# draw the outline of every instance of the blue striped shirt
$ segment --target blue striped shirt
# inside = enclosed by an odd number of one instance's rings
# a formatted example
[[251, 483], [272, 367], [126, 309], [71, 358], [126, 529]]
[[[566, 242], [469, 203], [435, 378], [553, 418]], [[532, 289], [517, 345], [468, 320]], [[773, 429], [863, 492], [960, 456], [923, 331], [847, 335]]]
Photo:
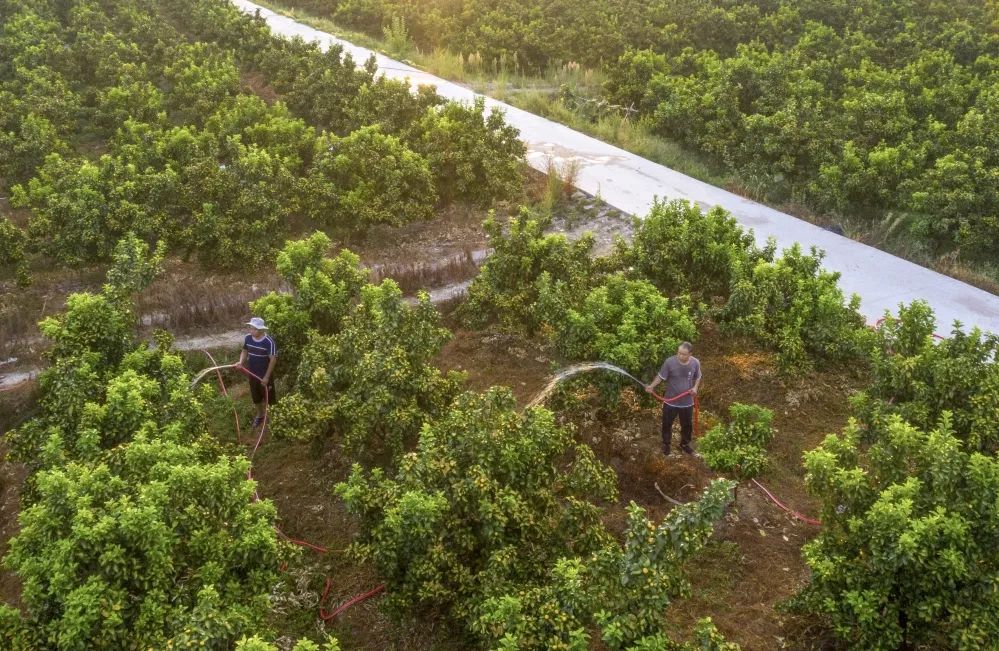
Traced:
[[269, 335], [265, 335], [261, 340], [255, 340], [252, 335], [248, 334], [244, 337], [243, 349], [247, 351], [247, 361], [246, 366], [249, 371], [262, 378], [266, 372], [270, 362], [270, 357], [277, 357], [277, 350], [275, 342]]

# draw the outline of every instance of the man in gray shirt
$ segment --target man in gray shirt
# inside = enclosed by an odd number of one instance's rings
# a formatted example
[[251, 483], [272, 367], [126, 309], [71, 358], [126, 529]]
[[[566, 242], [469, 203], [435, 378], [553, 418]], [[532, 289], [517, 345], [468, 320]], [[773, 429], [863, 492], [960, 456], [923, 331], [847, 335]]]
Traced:
[[679, 418], [681, 430], [680, 448], [683, 453], [693, 455], [692, 443], [694, 399], [698, 392], [702, 377], [699, 361], [691, 355], [692, 347], [690, 343], [684, 342], [679, 345], [676, 354], [665, 360], [657, 376], [645, 389], [650, 393], [654, 393], [655, 387], [661, 382], [665, 382], [662, 430], [663, 452], [668, 456], [671, 450], [672, 426], [675, 419]]

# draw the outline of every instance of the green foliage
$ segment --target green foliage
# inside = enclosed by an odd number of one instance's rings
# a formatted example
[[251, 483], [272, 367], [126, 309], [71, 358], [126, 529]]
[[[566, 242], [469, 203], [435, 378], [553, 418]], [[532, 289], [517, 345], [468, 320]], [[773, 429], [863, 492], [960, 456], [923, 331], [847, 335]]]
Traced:
[[547, 219], [533, 216], [527, 209], [522, 210], [504, 226], [491, 214], [483, 225], [493, 251], [469, 288], [468, 299], [461, 309], [465, 319], [475, 326], [497, 323], [505, 329], [535, 332], [543, 323], [543, 311], [539, 301], [543, 291], [557, 291], [561, 300], [571, 301], [586, 291], [590, 281], [592, 265], [589, 255], [593, 245], [592, 237], [586, 236], [572, 243], [564, 235], [545, 235], [544, 230], [548, 223]]
[[606, 361], [619, 366], [636, 376], [648, 375], [683, 342], [695, 338], [697, 330], [688, 308], [682, 301], [666, 299], [650, 282], [642, 280], [628, 280], [621, 273], [608, 276], [578, 303], [567, 302], [548, 312], [557, 316], [550, 323], [553, 341], [558, 351], [569, 359]]
[[53, 343], [47, 355], [53, 364], [40, 377], [39, 412], [7, 437], [13, 458], [26, 463], [32, 472], [25, 486], [18, 533], [10, 542], [4, 565], [16, 573], [22, 586], [20, 612], [6, 606], [0, 609], [0, 631], [10, 649], [167, 648], [231, 648], [236, 639], [260, 629], [270, 608], [269, 593], [278, 576], [279, 547], [274, 526], [276, 514], [271, 503], [255, 500], [255, 484], [247, 478], [249, 460], [225, 457], [207, 431], [205, 406], [191, 390], [182, 359], [170, 351], [170, 336], [158, 334], [156, 350], [134, 344], [132, 329], [134, 317], [127, 297], [150, 280], [159, 262], [137, 238], [122, 240], [103, 295], [75, 294], [68, 299], [66, 313], [43, 321], [40, 328]]
[[752, 268], [759, 260], [772, 260], [772, 246], [762, 251], [755, 247], [752, 232], [745, 232], [730, 214], [718, 206], [704, 213], [699, 206], [683, 200], [674, 200], [667, 203], [656, 201], [647, 217], [635, 222], [637, 228], [630, 248], [619, 243], [618, 250], [622, 266], [630, 268], [650, 281], [662, 291], [672, 296], [690, 295], [707, 301], [715, 297], [728, 298], [734, 280], [741, 268]]
[[277, 258], [277, 271], [293, 290], [292, 295], [272, 293], [252, 303], [253, 312], [265, 318], [275, 337], [282, 342], [282, 368], [293, 381], [290, 393], [271, 410], [273, 432], [279, 436], [306, 438], [338, 432], [349, 454], [371, 464], [397, 457], [413, 444], [424, 421], [445, 411], [456, 393], [461, 376], [456, 373], [443, 374], [431, 363], [451, 334], [439, 325], [440, 317], [424, 294], [414, 307], [405, 301], [395, 281], [387, 280], [376, 286], [367, 282], [368, 271], [359, 265], [358, 257], [346, 249], [333, 258], [327, 257], [330, 241], [326, 234], [316, 233], [305, 239], [288, 242]]
[[994, 457], [970, 451], [954, 434], [949, 415], [945, 414], [937, 427], [926, 432], [894, 416], [883, 423], [870, 449], [862, 446], [860, 429], [852, 423], [840, 436], [829, 436], [818, 449], [805, 454], [807, 488], [821, 501], [823, 527], [818, 537], [804, 547], [804, 557], [811, 570], [811, 582], [797, 598], [799, 608], [828, 617], [837, 635], [854, 647], [876, 650], [892, 650], [920, 644], [934, 648], [985, 649], [998, 637], [999, 589], [999, 464]]
[[176, 51], [170, 55], [171, 62], [163, 68], [163, 75], [168, 86], [167, 107], [178, 116], [180, 123], [201, 124], [207, 115], [211, 115], [225, 99], [236, 94], [239, 88], [239, 72], [230, 54], [206, 43], [198, 43], [176, 45]]
[[151, 256], [148, 244], [142, 241], [130, 232], [118, 242], [112, 255], [112, 264], [107, 273], [108, 294], [120, 294], [127, 298], [145, 289], [161, 271], [166, 247], [163, 241], [158, 242], [155, 250]]
[[103, 294], [75, 293], [67, 298], [65, 311], [62, 315], [48, 317], [38, 324], [42, 334], [52, 342], [50, 350], [46, 353], [49, 359], [55, 360], [94, 353], [98, 368], [102, 370], [117, 366], [132, 345], [133, 329], [133, 317], [129, 309], [125, 308], [115, 299]]
[[30, 209], [27, 247], [70, 266], [110, 260], [115, 243], [129, 232], [148, 242], [163, 240], [169, 249], [216, 266], [241, 267], [268, 255], [293, 224], [335, 226], [350, 234], [374, 224], [400, 224], [432, 217], [439, 198], [487, 204], [520, 191], [524, 147], [499, 113], [485, 114], [484, 107], [447, 103], [429, 88], [412, 93], [407, 83], [377, 77], [373, 61], [360, 68], [336, 46], [323, 53], [316, 44], [273, 38], [263, 21], [218, 0], [179, 0], [167, 4], [140, 0], [117, 0], [58, 8], [42, 3], [4, 12], [0, 29], [0, 147], [7, 155], [0, 162], [0, 177], [12, 185], [12, 205]]
[[439, 315], [424, 294], [416, 306], [407, 305], [394, 281], [387, 280], [379, 285], [367, 285], [361, 289], [360, 301], [345, 317], [341, 331], [332, 335], [313, 333], [303, 351], [293, 394], [273, 411], [273, 430], [278, 436], [311, 437], [334, 430], [342, 434], [345, 450], [354, 458], [369, 463], [384, 462], [387, 454], [393, 461], [414, 445], [423, 423], [446, 412], [460, 384], [461, 375], [454, 372], [444, 374], [431, 363], [451, 334], [439, 325]]
[[287, 228], [286, 219], [295, 209], [292, 193], [293, 176], [280, 158], [255, 145], [245, 146], [241, 144], [236, 146], [231, 163], [206, 170], [203, 204], [193, 214], [191, 233], [194, 237], [194, 244], [206, 260], [214, 264], [232, 267], [245, 265], [270, 249], [276, 240], [281, 240]]
[[[336, 638], [330, 636], [322, 646], [305, 639], [298, 640], [290, 651], [341, 651], [340, 645]], [[236, 651], [278, 651], [279, 647], [265, 641], [255, 634], [252, 638], [244, 638], [238, 641], [236, 645]]]
[[3, 562], [21, 577], [27, 636], [31, 643], [62, 649], [114, 648], [138, 644], [147, 647], [216, 648], [259, 626], [269, 608], [268, 593], [277, 576], [277, 540], [273, 529], [274, 509], [269, 503], [253, 501], [254, 485], [245, 479], [248, 461], [206, 458], [207, 449], [141, 435], [99, 465], [76, 464], [41, 472], [34, 479], [37, 499], [20, 514], [20, 530]]
[[317, 223], [349, 230], [376, 224], [402, 225], [409, 222], [429, 219], [432, 215], [436, 200], [432, 177], [426, 160], [406, 147], [398, 138], [382, 134], [377, 126], [360, 128], [344, 138], [331, 137], [317, 141], [315, 161], [305, 182], [304, 199], [308, 215]]
[[976, 329], [965, 333], [958, 323], [948, 338], [937, 341], [933, 334], [935, 320], [932, 309], [924, 301], [915, 301], [908, 306], [900, 305], [898, 316], [886, 314], [877, 331], [871, 353], [872, 385], [853, 399], [853, 406], [858, 418], [869, 427], [870, 437], [883, 430], [885, 421], [895, 413], [918, 428], [926, 430], [936, 426], [944, 412], [950, 412], [953, 432], [972, 449], [993, 454], [999, 447], [999, 365], [996, 361], [999, 350], [999, 336]]
[[525, 148], [516, 129], [505, 123], [501, 112], [494, 108], [486, 115], [483, 97], [479, 97], [470, 105], [450, 102], [439, 108], [430, 108], [415, 126], [409, 145], [427, 161], [440, 197], [445, 201], [464, 201], [485, 207], [496, 200], [514, 197], [521, 189]]
[[713, 531], [714, 523], [721, 518], [732, 499], [733, 481], [715, 480], [705, 490], [701, 499], [675, 508], [657, 525], [649, 521], [644, 510], [633, 503], [628, 507], [628, 519], [623, 546], [605, 549], [596, 559], [594, 577], [601, 586], [593, 591], [601, 609], [594, 615], [605, 643], [612, 649], [628, 649], [660, 633], [662, 612], [674, 598], [689, 594], [689, 585], [677, 567], [703, 547]]
[[[643, 510], [632, 504], [624, 545], [618, 544], [602, 525], [599, 503], [617, 498], [613, 471], [598, 462], [590, 449], [573, 443], [569, 431], [556, 426], [552, 413], [540, 408], [518, 414], [510, 390], [495, 388], [484, 394], [462, 394], [443, 418], [425, 424], [415, 451], [404, 456], [394, 476], [377, 469], [366, 474], [358, 465], [337, 491], [361, 521], [362, 535], [353, 552], [374, 562], [390, 586], [388, 604], [398, 609], [444, 610], [491, 649], [587, 649], [592, 628], [600, 628], [605, 643], [612, 649], [641, 648], [694, 649], [690, 646], [668, 642], [662, 630], [662, 613], [670, 601], [690, 589], [681, 571], [682, 563], [703, 545], [731, 498], [732, 482], [714, 481], [701, 500], [674, 510], [658, 526], [648, 521]], [[697, 634], [707, 648], [724, 649], [716, 632], [705, 623]]]
[[365, 534], [354, 550], [362, 557], [372, 559], [390, 586], [388, 601], [395, 607], [443, 608], [461, 622], [472, 622], [478, 602], [525, 582], [542, 578], [563, 553], [588, 554], [609, 538], [599, 525], [599, 510], [594, 501], [616, 498], [614, 472], [600, 465], [588, 448], [574, 444], [568, 431], [555, 425], [552, 414], [540, 408], [520, 415], [509, 390], [496, 388], [484, 395], [463, 394], [444, 418], [425, 426], [415, 452], [405, 456], [394, 478], [376, 470], [368, 475], [356, 466], [349, 480], [336, 488], [350, 511], [359, 517]]
[[21, 182], [28, 180], [44, 162], [46, 156], [51, 153], [67, 153], [68, 146], [54, 126], [44, 117], [29, 112], [12, 131], [6, 132], [0, 131], [0, 147], [7, 153], [0, 165], [0, 173], [10, 181]]
[[796, 243], [773, 262], [760, 260], [752, 268], [741, 268], [735, 279], [729, 300], [721, 312], [721, 326], [727, 332], [752, 337], [765, 346], [777, 352], [779, 361], [785, 369], [799, 369], [810, 364], [859, 358], [869, 336], [862, 316], [858, 312], [860, 296], [854, 295], [847, 304], [837, 284], [839, 274], [822, 270], [820, 266], [823, 254], [815, 249], [807, 256]]
[[25, 248], [27, 237], [23, 230], [14, 225], [8, 218], [4, 217], [0, 219], [0, 268], [16, 268], [20, 278], [26, 274], [25, 264], [26, 260], [26, 253]]
[[708, 466], [717, 471], [734, 473], [741, 478], [750, 478], [758, 475], [765, 469], [767, 462], [766, 448], [773, 436], [772, 424], [773, 414], [771, 410], [755, 405], [735, 403], [729, 407], [730, 418], [728, 423], [715, 426], [699, 441], [698, 448]]
[[482, 605], [472, 630], [496, 640], [492, 649], [590, 649], [587, 627], [599, 628], [604, 644], [611, 649], [692, 651], [696, 649], [735, 650], [738, 646], [727, 644], [708, 619], [697, 624], [694, 643], [676, 643], [663, 632], [662, 617], [671, 600], [689, 593], [689, 585], [680, 570], [683, 562], [703, 546], [730, 500], [734, 482], [718, 480], [710, 485], [700, 500], [674, 510], [658, 525], [648, 520], [643, 510], [632, 503], [629, 509], [624, 545], [611, 542], [586, 559], [561, 559], [542, 583], [488, 599]]
[[398, 59], [405, 59], [413, 47], [406, 26], [405, 19], [401, 16], [395, 16], [383, 28], [383, 32], [387, 53], [392, 57]]
[[701, 0], [619, 0], [610, 7], [598, 0], [556, 0], [526, 4], [512, 0], [467, 0], [456, 12], [452, 0], [339, 0], [286, 0], [284, 4], [334, 18], [337, 23], [381, 37], [387, 25], [404, 23], [408, 37], [424, 52], [447, 49], [495, 77], [526, 72], [549, 77], [561, 65], [597, 67], [607, 80], [601, 100], [638, 109], [642, 119], [661, 135], [710, 155], [736, 175], [749, 192], [776, 202], [793, 201], [819, 212], [851, 215], [859, 230], [882, 229], [885, 218], [900, 225], [890, 235], [930, 257], [946, 252], [988, 263], [999, 238], [999, 162], [996, 67], [999, 48], [993, 2], [936, 3], [881, 0], [830, 3], [819, 0], [791, 0], [706, 2]]
[[29, 236], [41, 252], [63, 262], [75, 264], [107, 258], [119, 236], [125, 234], [112, 225], [118, 220], [111, 218], [100, 183], [100, 167], [90, 162], [65, 159], [56, 152], [47, 156], [37, 175], [28, 182], [27, 186], [19, 185], [12, 188], [11, 203], [13, 207], [31, 207], [32, 215], [29, 225]]
[[309, 339], [310, 332], [315, 331], [322, 334], [333, 334], [339, 332], [343, 321], [368, 278], [368, 271], [360, 266], [358, 257], [349, 250], [342, 250], [334, 258], [326, 257], [331, 245], [330, 239], [324, 233], [316, 232], [306, 238], [287, 242], [277, 256], [276, 268], [280, 276], [292, 289], [291, 294], [272, 292], [251, 303], [251, 311], [265, 319], [271, 333], [282, 346], [282, 359], [279, 374], [295, 376], [301, 354]]

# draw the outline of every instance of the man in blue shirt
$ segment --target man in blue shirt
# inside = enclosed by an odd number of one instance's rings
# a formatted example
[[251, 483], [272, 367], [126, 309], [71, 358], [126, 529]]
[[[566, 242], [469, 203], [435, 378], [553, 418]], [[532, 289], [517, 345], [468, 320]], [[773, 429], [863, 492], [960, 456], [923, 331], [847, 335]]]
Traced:
[[684, 342], [679, 345], [676, 354], [665, 360], [656, 378], [645, 389], [652, 394], [656, 386], [661, 382], [665, 382], [666, 386], [664, 396], [667, 400], [663, 404], [662, 432], [663, 452], [669, 457], [671, 450], [672, 426], [675, 419], [679, 417], [681, 429], [681, 452], [690, 455], [695, 455], [691, 446], [693, 429], [693, 419], [694, 399], [698, 392], [702, 377], [699, 360], [691, 355], [692, 347], [690, 343]]
[[247, 324], [250, 328], [250, 333], [245, 336], [241, 353], [237, 366], [245, 368], [256, 377], [250, 377], [249, 381], [251, 396], [256, 406], [256, 416], [253, 422], [253, 427], [258, 427], [263, 421], [267, 405], [275, 403], [276, 399], [273, 377], [273, 370], [276, 362], [277, 354], [276, 344], [272, 338], [266, 333], [267, 327], [263, 319], [254, 316]]

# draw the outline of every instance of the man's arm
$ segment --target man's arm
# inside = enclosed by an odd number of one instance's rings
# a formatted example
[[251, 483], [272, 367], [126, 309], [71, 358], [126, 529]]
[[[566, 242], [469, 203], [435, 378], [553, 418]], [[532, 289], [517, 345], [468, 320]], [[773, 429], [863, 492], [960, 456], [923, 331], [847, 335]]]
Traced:
[[[665, 364], [664, 364], [651, 383], [646, 386], [646, 391], [652, 393], [657, 385], [661, 382], [667, 379], [669, 374], [668, 369]], [[662, 374], [664, 370], [666, 374], [665, 378]]]
[[697, 378], [691, 390], [691, 395], [697, 395], [703, 377], [699, 361], [698, 360], [698, 365], [697, 369], [698, 373]]
[[246, 360], [247, 352], [244, 343], [244, 348], [241, 350], [239, 359], [237, 363], [236, 362], [236, 367], [239, 368], [244, 366]]
[[277, 359], [276, 355], [273, 354], [269, 356], [269, 362], [268, 367], [262, 379], [263, 383], [267, 383], [270, 378]]

